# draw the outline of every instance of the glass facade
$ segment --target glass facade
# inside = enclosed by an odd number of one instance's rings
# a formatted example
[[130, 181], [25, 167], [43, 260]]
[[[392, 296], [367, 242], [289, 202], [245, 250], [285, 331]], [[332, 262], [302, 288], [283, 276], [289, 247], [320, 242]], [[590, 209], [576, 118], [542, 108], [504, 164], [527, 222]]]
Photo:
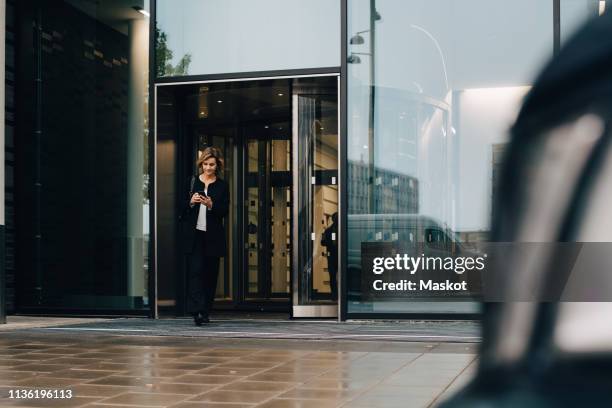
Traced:
[[[334, 306], [342, 297], [336, 282], [343, 272], [348, 315], [478, 312], [479, 306], [470, 297], [371, 295], [371, 275], [362, 271], [364, 249], [396, 242], [418, 254], [473, 254], [488, 240], [493, 197], [509, 128], [540, 67], [553, 55], [555, 39], [563, 44], [582, 23], [598, 15], [607, 3], [596, 0], [560, 0], [559, 38], [555, 38], [554, 1], [440, 0], [157, 0], [152, 8], [148, 0], [97, 2], [86, 0], [7, 0], [6, 63], [6, 277], [9, 312], [50, 311], [121, 313], [149, 313], [153, 300], [149, 288], [156, 286], [158, 305], [180, 310], [184, 286], [182, 256], [175, 242], [178, 203], [198, 152], [210, 144], [222, 147], [227, 165], [224, 175], [231, 187], [234, 207], [226, 220], [230, 255], [223, 260], [217, 293], [219, 302], [276, 302], [286, 308], [287, 299], [298, 298], [297, 304]], [[150, 227], [152, 164], [148, 153], [156, 147], [156, 225]], [[255, 71], [285, 78], [228, 82], [243, 73], [252, 78]], [[156, 74], [158, 96], [148, 95], [150, 70]], [[338, 99], [338, 74], [347, 85], [347, 100]], [[156, 227], [157, 259], [150, 251], [150, 231]], [[297, 78], [307, 69], [330, 77]], [[348, 258], [339, 260], [337, 241], [346, 246]], [[157, 129], [148, 121], [150, 107], [156, 111]], [[149, 27], [149, 9], [155, 11], [156, 29]], [[209, 74], [221, 83], [202, 84]], [[338, 200], [343, 182], [347, 201]], [[342, 33], [342, 17], [347, 17], [346, 33]], [[345, 34], [347, 54], [340, 55]], [[345, 132], [347, 146], [338, 144]]]
[[128, 6], [73, 0], [69, 1], [21, 1], [17, 3], [19, 54], [17, 136], [15, 140], [15, 174], [19, 181], [15, 186], [16, 261], [17, 295], [20, 310], [139, 311], [143, 313], [148, 309], [149, 218], [148, 169], [148, 66], [149, 19], [135, 8], [146, 11], [147, 5], [136, 0]]
[[176, 0], [158, 0], [156, 4], [157, 24], [156, 53], [156, 69], [158, 77], [281, 70], [327, 67], [338, 67], [340, 63], [340, 0], [181, 0], [179, 7]]
[[606, 1], [594, 0], [560, 0], [560, 39], [562, 44], [566, 42], [577, 29], [589, 19], [597, 16], [605, 10]]
[[488, 241], [491, 212], [491, 201], [501, 157], [507, 140], [506, 131], [514, 119], [521, 102], [538, 70], [553, 54], [553, 3], [524, 0], [509, 2], [478, 0], [468, 2], [448, 1], [350, 0], [348, 4], [348, 100], [347, 104], [348, 144], [347, 284], [349, 313], [467, 313], [479, 311], [477, 305], [469, 299], [456, 299], [443, 292], [436, 296], [418, 293], [374, 295], [366, 283], [370, 281], [372, 272], [362, 270], [361, 261], [368, 247], [377, 243], [397, 243], [413, 256], [473, 254], [479, 242]]

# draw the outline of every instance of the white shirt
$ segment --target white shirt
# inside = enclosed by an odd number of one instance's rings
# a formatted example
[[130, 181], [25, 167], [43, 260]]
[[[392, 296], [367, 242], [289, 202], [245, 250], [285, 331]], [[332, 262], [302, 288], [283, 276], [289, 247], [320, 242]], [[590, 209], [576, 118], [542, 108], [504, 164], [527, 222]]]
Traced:
[[[200, 204], [200, 206], [197, 220], [196, 229], [202, 231], [206, 231], [207, 224], [206, 223], [206, 213], [207, 208], [204, 204]], [[204, 191], [207, 195], [207, 188], [205, 188]]]

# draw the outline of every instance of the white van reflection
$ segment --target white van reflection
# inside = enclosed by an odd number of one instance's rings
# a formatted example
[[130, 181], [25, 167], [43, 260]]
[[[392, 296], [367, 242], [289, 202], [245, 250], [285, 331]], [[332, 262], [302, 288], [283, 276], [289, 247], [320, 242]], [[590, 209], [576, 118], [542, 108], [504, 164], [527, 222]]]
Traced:
[[[431, 217], [415, 214], [354, 214], [347, 217], [348, 246], [347, 251], [348, 293], [349, 299], [355, 299], [361, 295], [362, 276], [361, 271], [361, 259], [362, 243], [369, 242], [397, 242], [409, 256], [442, 257], [476, 257], [481, 256], [476, 251], [469, 250], [462, 245], [457, 234]], [[480, 273], [466, 273], [466, 277], [473, 288], [480, 288]], [[472, 290], [469, 295], [476, 295]], [[440, 274], [440, 278], [448, 275]], [[433, 274], [431, 278], [437, 278]], [[445, 296], [444, 292], [439, 294]]]

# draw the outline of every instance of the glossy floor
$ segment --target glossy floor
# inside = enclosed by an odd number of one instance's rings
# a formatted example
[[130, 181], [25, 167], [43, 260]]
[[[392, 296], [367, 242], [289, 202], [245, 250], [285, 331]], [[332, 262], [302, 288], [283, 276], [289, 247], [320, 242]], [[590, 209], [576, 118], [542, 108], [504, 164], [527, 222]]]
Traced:
[[[178, 408], [217, 407], [229, 408], [242, 407], [317, 407], [419, 407], [434, 406], [471, 378], [476, 363], [475, 344], [343, 341], [220, 339], [156, 336], [122, 336], [86, 333], [33, 333], [19, 331], [3, 332], [0, 341], [0, 406], [43, 407], [174, 407]], [[71, 390], [71, 399], [29, 398], [8, 398], [17, 390], [39, 390]]]

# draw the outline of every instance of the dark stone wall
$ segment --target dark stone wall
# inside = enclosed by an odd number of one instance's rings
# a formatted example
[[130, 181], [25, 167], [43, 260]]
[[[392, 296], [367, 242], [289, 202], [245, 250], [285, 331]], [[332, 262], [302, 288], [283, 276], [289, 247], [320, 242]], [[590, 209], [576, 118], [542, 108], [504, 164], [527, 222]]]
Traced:
[[18, 8], [18, 81], [15, 175], [17, 184], [15, 199], [17, 266], [16, 273], [18, 286], [17, 309], [23, 311], [33, 308], [94, 309], [126, 307], [125, 298], [127, 287], [127, 141], [128, 37], [59, 0], [20, 0]]
[[14, 313], [15, 309], [15, 222], [14, 215], [15, 211], [14, 190], [14, 156], [15, 150], [14, 145], [15, 123], [15, 0], [6, 0], [6, 27], [5, 58], [5, 159], [4, 167], [5, 187], [5, 224], [2, 229], [2, 245], [0, 245], [1, 256], [0, 263], [0, 275], [4, 274], [2, 283], [5, 297], [5, 313]]

